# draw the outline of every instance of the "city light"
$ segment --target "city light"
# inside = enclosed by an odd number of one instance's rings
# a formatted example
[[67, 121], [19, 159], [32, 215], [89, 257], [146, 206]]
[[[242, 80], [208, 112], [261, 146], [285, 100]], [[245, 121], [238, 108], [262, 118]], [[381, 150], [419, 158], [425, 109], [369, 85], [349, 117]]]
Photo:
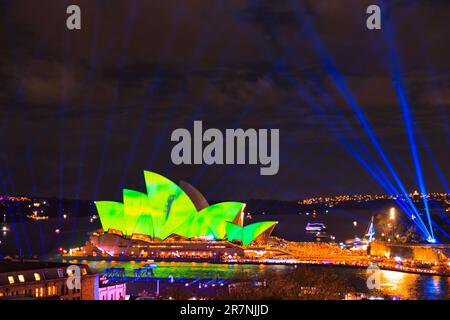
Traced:
[[389, 216], [390, 220], [395, 220], [396, 216], [396, 209], [393, 207], [391, 207], [389, 213], [390, 211]]

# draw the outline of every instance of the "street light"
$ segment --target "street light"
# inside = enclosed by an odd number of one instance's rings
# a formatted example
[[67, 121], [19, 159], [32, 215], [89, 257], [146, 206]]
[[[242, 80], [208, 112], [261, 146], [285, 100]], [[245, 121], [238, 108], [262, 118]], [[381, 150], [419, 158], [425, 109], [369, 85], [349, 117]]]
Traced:
[[391, 207], [390, 210], [389, 218], [392, 220], [395, 220], [396, 212], [395, 208], [393, 207]]

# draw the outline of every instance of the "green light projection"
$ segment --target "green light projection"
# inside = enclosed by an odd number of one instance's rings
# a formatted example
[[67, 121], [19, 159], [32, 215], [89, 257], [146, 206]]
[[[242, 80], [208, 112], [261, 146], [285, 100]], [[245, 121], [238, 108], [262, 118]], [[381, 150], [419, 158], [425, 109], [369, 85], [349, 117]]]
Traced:
[[267, 221], [263, 222], [259, 222], [248, 225], [243, 227], [229, 222], [226, 226], [227, 239], [230, 241], [237, 240], [241, 240], [244, 246], [246, 246], [249, 244], [264, 232], [277, 224], [277, 221]]
[[212, 205], [191, 216], [187, 221], [178, 227], [174, 233], [190, 238], [196, 237], [211, 236], [215, 239], [224, 239], [226, 235], [226, 222], [233, 221], [243, 208], [245, 204], [238, 202], [224, 202]]
[[99, 201], [95, 202], [103, 228], [106, 231], [110, 229], [123, 230], [124, 228], [124, 222], [125, 218], [124, 211], [124, 207], [122, 203], [109, 201]]
[[152, 217], [150, 202], [147, 194], [139, 192], [132, 190], [124, 189], [123, 192], [124, 209], [125, 219], [124, 218], [126, 232], [125, 233], [130, 235], [134, 233], [145, 234], [155, 238], [155, 232], [153, 222], [153, 215]]
[[198, 211], [189, 196], [177, 185], [165, 177], [149, 171], [144, 171], [147, 194], [132, 190], [123, 189], [123, 204], [119, 202], [103, 201], [95, 202], [103, 229], [107, 231], [113, 229], [122, 231], [125, 235], [142, 234], [163, 240], [171, 235], [175, 234], [189, 238], [204, 237], [211, 237], [215, 239], [241, 239], [245, 245], [251, 242], [260, 234], [274, 225], [274, 222], [258, 223], [243, 227], [231, 223], [242, 211], [245, 203], [235, 202], [224, 202], [215, 204]]
[[149, 202], [149, 209], [153, 218], [153, 223], [155, 232], [154, 237], [164, 239], [171, 235], [177, 227], [186, 221], [191, 217], [197, 213], [197, 211], [192, 201], [187, 195], [179, 186], [168, 179], [162, 176], [152, 172], [144, 171], [144, 175]]

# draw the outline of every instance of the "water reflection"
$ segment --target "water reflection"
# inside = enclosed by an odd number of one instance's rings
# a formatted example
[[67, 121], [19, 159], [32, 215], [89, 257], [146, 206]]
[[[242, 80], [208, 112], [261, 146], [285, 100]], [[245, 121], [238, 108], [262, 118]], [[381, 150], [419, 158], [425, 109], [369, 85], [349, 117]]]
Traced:
[[418, 283], [420, 276], [415, 274], [410, 274], [401, 272], [381, 270], [381, 286], [380, 291], [385, 294], [390, 295], [394, 295], [399, 297], [403, 299], [414, 299], [417, 294], [415, 291], [415, 284]]
[[[43, 259], [54, 257], [60, 247], [68, 248], [82, 245], [86, 240], [86, 231], [101, 228], [98, 219], [91, 224], [86, 218], [64, 220], [60, 225], [57, 220], [50, 220], [40, 224], [33, 222], [16, 223], [16, 229], [0, 236], [1, 241], [0, 250], [1, 255], [14, 255], [20, 253], [31, 256], [36, 254]], [[382, 271], [382, 285], [381, 289], [383, 293], [395, 295], [405, 299], [449, 299], [450, 278], [435, 276], [410, 274], [392, 271]], [[221, 278], [227, 279], [239, 277], [243, 274], [258, 276], [267, 272], [289, 272], [290, 267], [280, 266], [238, 265], [240, 264], [228, 265], [199, 263], [195, 264], [185, 263], [168, 263], [157, 263], [158, 267], [155, 271], [155, 277], [167, 278], [171, 274], [176, 278], [211, 278], [217, 275]], [[365, 269], [353, 269], [322, 267], [314, 267], [325, 272], [333, 271], [346, 279], [359, 292], [368, 292], [366, 284], [367, 276]], [[298, 225], [306, 225], [303, 220], [293, 221], [294, 217], [290, 215], [281, 215], [276, 218], [281, 222], [275, 231], [284, 237], [294, 240], [303, 240], [298, 238]], [[131, 277], [134, 268], [143, 267], [141, 263], [121, 262], [111, 262], [103, 261], [88, 262], [92, 267], [101, 271], [109, 267], [124, 267]], [[335, 235], [344, 239], [348, 236], [343, 228], [337, 228], [340, 233]], [[60, 234], [53, 233], [56, 227], [62, 229]], [[349, 217], [349, 221], [358, 220], [354, 217]], [[346, 221], [344, 225], [351, 225]], [[302, 220], [305, 216], [299, 216]], [[48, 258], [45, 254], [51, 254]]]
[[[260, 277], [273, 272], [282, 274], [292, 270], [293, 266], [269, 265], [212, 264], [206, 263], [190, 263], [182, 262], [178, 263], [160, 262], [156, 262], [157, 267], [154, 271], [155, 277], [162, 278], [168, 278], [172, 276], [175, 278], [188, 278], [192, 279], [207, 278], [234, 279], [248, 277]], [[391, 296], [396, 296], [402, 299], [450, 299], [449, 293], [450, 281], [448, 277], [421, 275], [407, 273], [394, 271], [389, 271], [381, 270], [381, 287], [379, 291], [383, 294]], [[365, 269], [356, 269], [329, 267], [312, 267], [316, 270], [327, 272], [334, 272], [348, 281], [351, 286], [355, 288], [355, 291], [370, 293], [366, 285], [367, 277]], [[142, 267], [145, 263], [143, 262], [107, 262], [105, 260], [88, 262], [91, 268], [101, 271], [111, 266], [125, 268], [126, 275], [132, 276], [134, 269]]]

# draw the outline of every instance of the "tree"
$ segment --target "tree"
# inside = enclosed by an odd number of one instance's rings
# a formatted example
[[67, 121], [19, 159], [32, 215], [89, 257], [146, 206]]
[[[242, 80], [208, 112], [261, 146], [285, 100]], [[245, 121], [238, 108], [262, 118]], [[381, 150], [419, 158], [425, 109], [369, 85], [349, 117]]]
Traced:
[[177, 286], [171, 286], [171, 287], [167, 289], [164, 295], [164, 298], [169, 298], [169, 297], [174, 300], [187, 300], [193, 296], [193, 293], [185, 288]]
[[299, 267], [286, 274], [278, 274], [274, 273], [268, 274], [256, 284], [254, 281], [246, 281], [238, 283], [233, 288], [220, 290], [215, 299], [230, 299], [235, 300], [249, 299], [266, 300], [264, 299], [277, 300], [332, 300], [343, 299], [348, 292], [354, 291], [352, 287], [348, 285], [346, 281], [331, 270], [326, 272], [303, 267]]

